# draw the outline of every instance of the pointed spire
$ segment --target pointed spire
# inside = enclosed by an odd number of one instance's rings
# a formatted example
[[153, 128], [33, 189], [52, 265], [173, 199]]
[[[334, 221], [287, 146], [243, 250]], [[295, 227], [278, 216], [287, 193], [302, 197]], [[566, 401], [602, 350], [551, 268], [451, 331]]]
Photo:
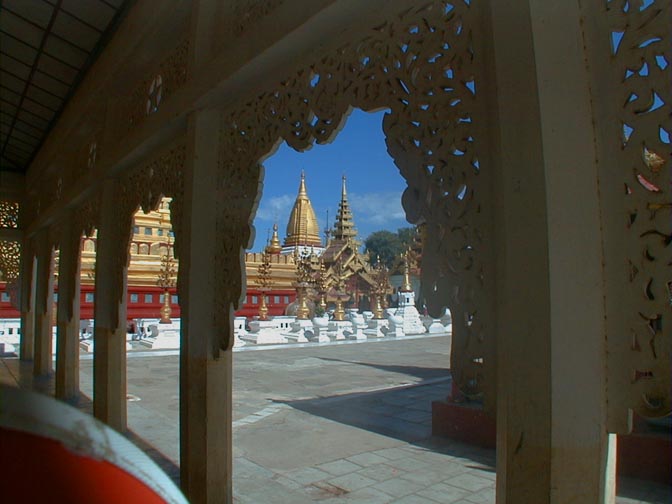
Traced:
[[324, 230], [325, 239], [325, 243], [328, 245], [330, 240], [331, 234], [331, 230], [329, 226], [329, 211], [327, 208], [326, 213], [326, 224]]
[[266, 246], [266, 251], [271, 254], [279, 254], [282, 250], [278, 235], [278, 227], [277, 223], [274, 223], [273, 228], [273, 233], [269, 243], [267, 247]]
[[284, 247], [299, 246], [313, 246], [322, 247], [318, 222], [307, 192], [305, 180], [305, 174], [302, 169], [298, 193], [290, 215], [286, 230], [287, 235], [284, 242]]
[[336, 240], [345, 240], [357, 237], [357, 232], [354, 226], [353, 218], [347, 197], [346, 182], [346, 176], [343, 174], [342, 181], [342, 192], [335, 224], [334, 226], [333, 237]]
[[308, 198], [305, 183], [305, 174], [304, 170], [301, 171], [300, 182], [299, 191], [297, 197], [298, 200], [300, 198], [304, 199], [303, 198], [307, 199]]

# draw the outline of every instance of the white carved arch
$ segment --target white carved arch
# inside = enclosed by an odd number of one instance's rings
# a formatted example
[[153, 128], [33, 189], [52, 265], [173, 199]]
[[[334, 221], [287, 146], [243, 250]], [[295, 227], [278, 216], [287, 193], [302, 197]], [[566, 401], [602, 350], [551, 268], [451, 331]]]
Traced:
[[488, 169], [485, 102], [476, 91], [486, 84], [477, 33], [481, 32], [481, 13], [478, 6], [462, 3], [432, 2], [423, 7], [407, 10], [394, 20], [382, 23], [351, 43], [323, 55], [239, 107], [224, 113], [220, 150], [222, 174], [240, 173], [241, 180], [253, 181], [256, 164], [272, 151], [280, 138], [299, 151], [331, 141], [342, 126], [352, 106], [368, 111], [386, 108], [383, 126], [388, 150], [408, 185], [402, 200], [409, 222], [426, 222], [429, 239], [425, 245], [423, 277], [430, 312], [439, 317], [446, 305], [453, 313], [453, 347], [451, 365], [454, 380], [465, 394], [478, 397], [489, 383], [486, 397], [489, 407], [494, 406], [493, 277], [492, 254], [487, 245], [491, 237], [489, 205], [491, 176]]

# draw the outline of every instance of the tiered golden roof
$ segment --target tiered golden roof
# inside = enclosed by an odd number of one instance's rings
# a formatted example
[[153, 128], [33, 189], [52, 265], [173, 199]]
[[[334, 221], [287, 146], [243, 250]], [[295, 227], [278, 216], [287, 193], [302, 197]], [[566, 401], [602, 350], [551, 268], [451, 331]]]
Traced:
[[298, 194], [290, 215], [286, 233], [287, 235], [284, 242], [284, 247], [303, 246], [310, 246], [321, 247], [322, 243], [319, 234], [319, 228], [317, 219], [307, 194], [305, 182], [305, 175], [302, 171]]
[[336, 221], [332, 235], [335, 240], [345, 240], [349, 238], [353, 239], [357, 236], [357, 232], [354, 226], [354, 222], [352, 213], [350, 209], [347, 197], [346, 184], [346, 178], [343, 174], [342, 181], [342, 192]]

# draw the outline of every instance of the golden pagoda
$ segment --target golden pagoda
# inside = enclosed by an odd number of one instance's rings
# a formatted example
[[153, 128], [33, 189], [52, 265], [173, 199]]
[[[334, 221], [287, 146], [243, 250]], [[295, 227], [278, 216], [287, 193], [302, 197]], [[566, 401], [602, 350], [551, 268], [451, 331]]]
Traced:
[[301, 248], [305, 247], [314, 249], [316, 252], [322, 250], [323, 247], [319, 233], [319, 228], [317, 219], [311, 203], [308, 197], [305, 182], [305, 175], [302, 170], [298, 194], [291, 212], [286, 231], [286, 236], [283, 246], [282, 253], [292, 253]]
[[271, 239], [269, 243], [266, 247], [266, 252], [270, 254], [280, 254], [282, 251], [282, 247], [278, 235], [278, 226], [276, 222], [273, 227], [273, 234]]
[[[353, 293], [353, 301], [357, 302], [361, 295], [369, 295], [375, 282], [367, 254], [360, 253], [352, 214], [347, 197], [346, 178], [342, 179], [341, 197], [335, 222], [326, 249], [320, 240], [318, 222], [307, 192], [304, 173], [302, 173], [297, 197], [289, 218], [286, 237], [282, 245], [278, 233], [278, 224], [274, 223], [272, 235], [263, 252], [248, 252], [244, 255], [247, 284], [247, 292], [238, 314], [252, 316], [257, 315], [261, 297], [259, 270], [265, 259], [270, 269], [272, 288], [266, 290], [270, 315], [280, 314], [296, 299], [297, 261], [301, 254], [308, 254], [311, 259], [311, 267], [316, 278], [321, 275], [323, 296], [338, 283], [346, 280], [345, 290]], [[129, 252], [127, 313], [129, 318], [159, 317], [161, 308], [166, 302], [164, 289], [156, 284], [161, 272], [162, 260], [176, 260], [173, 254], [173, 236], [170, 219], [170, 198], [164, 198], [157, 210], [146, 214], [140, 210], [134, 216], [133, 231]], [[91, 237], [83, 239], [81, 272], [82, 304], [82, 318], [91, 318], [93, 314], [93, 299], [95, 279], [95, 252], [97, 238], [95, 234]], [[179, 317], [179, 306], [175, 287], [169, 289], [174, 317]], [[327, 295], [328, 301], [335, 300]]]
[[[173, 241], [174, 241], [170, 217], [170, 198], [163, 198], [157, 210], [146, 214], [142, 210], [138, 210], [134, 217], [132, 238], [130, 245], [130, 261], [127, 276], [128, 287], [134, 287], [155, 286], [161, 270], [161, 257], [167, 256], [174, 259]], [[91, 238], [84, 238], [81, 256], [81, 282], [83, 286], [93, 286], [95, 282], [95, 254], [97, 237], [95, 232]]]

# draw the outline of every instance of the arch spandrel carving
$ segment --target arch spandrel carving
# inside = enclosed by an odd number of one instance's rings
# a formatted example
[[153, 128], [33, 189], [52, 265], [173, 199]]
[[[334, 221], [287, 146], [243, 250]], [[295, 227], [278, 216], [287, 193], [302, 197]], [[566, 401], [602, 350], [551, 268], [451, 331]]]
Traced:
[[[120, 188], [119, 207], [120, 218], [118, 219], [114, 234], [116, 248], [114, 257], [116, 262], [115, 268], [117, 281], [123, 282], [123, 270], [128, 267], [130, 259], [130, 245], [133, 234], [133, 218], [139, 207], [146, 213], [157, 210], [160, 206], [163, 197], [171, 197], [171, 224], [175, 232], [175, 256], [179, 257], [179, 247], [181, 243], [181, 202], [183, 195], [183, 178], [186, 149], [186, 142], [182, 139], [178, 139], [171, 145], [155, 153], [153, 157], [123, 174], [119, 181]], [[125, 292], [121, 288], [117, 291], [125, 296]]]
[[246, 249], [251, 245], [254, 235], [252, 220], [257, 208], [261, 192], [261, 181], [263, 177], [263, 167], [256, 163], [251, 166], [226, 167], [219, 171], [217, 187], [218, 215], [215, 237], [216, 245], [216, 263], [219, 267], [214, 271], [217, 296], [215, 303], [215, 327], [221, 328], [218, 339], [211, 341], [213, 355], [218, 355], [220, 350], [230, 350], [233, 345], [233, 321], [235, 309], [240, 309], [246, 283], [246, 274], [244, 258]]
[[123, 118], [124, 123], [119, 132], [122, 136], [132, 128], [143, 122], [144, 118], [156, 112], [161, 105], [186, 83], [189, 77], [189, 59], [190, 41], [188, 37], [180, 38], [177, 43], [165, 56], [145, 77], [136, 87], [131, 94], [128, 104], [127, 112]]
[[614, 105], [619, 109], [618, 119], [623, 125], [622, 149], [619, 154], [624, 184], [623, 199], [627, 246], [625, 253], [629, 271], [627, 280], [628, 326], [621, 342], [629, 345], [631, 382], [630, 399], [632, 409], [646, 417], [664, 416], [672, 411], [670, 384], [672, 353], [672, 219], [671, 209], [672, 199], [670, 157], [672, 153], [669, 138], [672, 131], [670, 108], [672, 104], [670, 67], [672, 56], [669, 19], [672, 13], [669, 2], [656, 1], [642, 10], [635, 4], [628, 11], [622, 1], [607, 3], [607, 15], [613, 31], [622, 31], [622, 39], [614, 51], [613, 63], [621, 77], [619, 94], [622, 101]]
[[453, 312], [453, 348], [451, 367], [456, 384], [469, 396], [479, 396], [487, 387], [486, 402], [490, 408], [494, 405], [493, 285], [494, 281], [492, 254], [485, 245], [492, 236], [489, 210], [491, 174], [488, 169], [485, 100], [477, 100], [477, 89], [485, 83], [483, 65], [474, 41], [480, 38], [481, 20], [478, 5], [461, 3], [432, 2], [422, 7], [410, 9], [378, 25], [351, 42], [299, 68], [285, 80], [255, 97], [243, 106], [226, 112], [221, 137], [222, 169], [246, 171], [252, 180], [256, 175], [254, 168], [282, 139], [298, 151], [333, 140], [353, 106], [365, 110], [388, 109], [383, 122], [388, 150], [408, 185], [402, 200], [409, 222], [427, 222], [429, 237], [423, 257], [423, 278], [431, 313], [438, 316], [445, 306]]
[[598, 142], [600, 146], [600, 197], [604, 230], [605, 277], [607, 288], [607, 389], [610, 431], [627, 433], [629, 412], [633, 411], [645, 417], [660, 417], [671, 413], [670, 380], [672, 373], [672, 194], [671, 146], [672, 117], [670, 113], [672, 81], [672, 45], [669, 21], [672, 9], [668, 1], [638, 2], [606, 0], [584, 8], [584, 16], [594, 21], [585, 25], [594, 82]]

